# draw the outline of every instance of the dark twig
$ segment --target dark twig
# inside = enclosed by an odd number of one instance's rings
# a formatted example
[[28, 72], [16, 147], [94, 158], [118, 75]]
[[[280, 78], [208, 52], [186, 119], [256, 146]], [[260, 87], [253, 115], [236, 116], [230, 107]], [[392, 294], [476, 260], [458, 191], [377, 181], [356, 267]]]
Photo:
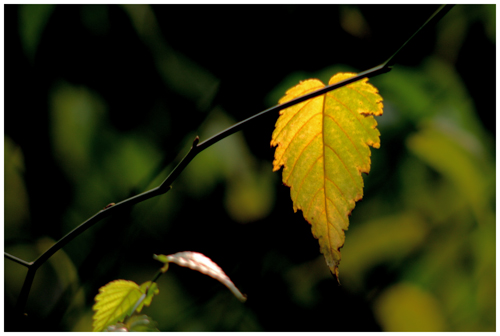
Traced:
[[383, 65], [391, 66], [395, 64], [396, 57], [405, 46], [422, 30], [429, 27], [433, 24], [437, 22], [445, 15], [449, 12], [454, 5], [447, 4], [449, 5], [441, 5], [417, 31], [402, 45]]
[[32, 262], [28, 262], [21, 259], [10, 254], [5, 252], [5, 256], [6, 258], [18, 263], [27, 267], [29, 267], [33, 264]]

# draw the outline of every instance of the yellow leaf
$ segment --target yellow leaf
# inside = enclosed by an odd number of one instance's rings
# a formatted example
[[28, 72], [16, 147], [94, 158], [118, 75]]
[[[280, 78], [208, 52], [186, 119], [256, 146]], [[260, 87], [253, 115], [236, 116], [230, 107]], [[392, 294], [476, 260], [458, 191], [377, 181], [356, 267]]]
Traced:
[[[348, 218], [357, 201], [363, 197], [363, 180], [360, 172], [368, 173], [370, 169], [370, 146], [376, 148], [380, 146], [379, 132], [376, 128], [377, 123], [372, 115], [378, 116], [382, 114], [382, 98], [375, 87], [368, 83], [366, 78], [280, 111], [280, 116], [277, 121], [272, 137], [271, 146], [277, 146], [273, 166], [274, 172], [284, 166], [282, 177], [284, 184], [291, 187], [291, 197], [293, 201], [294, 211], [302, 210], [304, 217], [312, 226], [312, 234], [319, 240], [320, 248], [332, 273], [338, 278], [338, 267], [341, 257], [339, 249], [343, 246], [345, 239], [344, 230], [348, 229]], [[309, 79], [288, 90], [279, 103], [283, 103], [325, 86], [321, 81], [314, 79]], [[338, 73], [330, 79], [329, 85], [356, 75], [351, 73]]]
[[100, 288], [99, 293], [95, 298], [96, 302], [93, 307], [95, 313], [93, 317], [93, 331], [101, 331], [108, 326], [122, 321], [128, 316], [132, 315], [134, 311], [140, 312], [144, 305], [149, 306], [152, 300], [152, 296], [159, 293], [156, 283], [147, 282], [139, 286], [135, 282], [124, 280], [115, 280]]

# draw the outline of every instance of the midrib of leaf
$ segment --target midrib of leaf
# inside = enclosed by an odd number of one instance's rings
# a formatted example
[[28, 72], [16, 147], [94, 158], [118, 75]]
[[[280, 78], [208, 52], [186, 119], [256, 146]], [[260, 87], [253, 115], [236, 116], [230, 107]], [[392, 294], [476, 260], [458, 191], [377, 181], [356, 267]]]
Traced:
[[[323, 188], [324, 200], [325, 214], [327, 226], [332, 226], [338, 231], [335, 225], [329, 221], [328, 210], [328, 199], [326, 186], [327, 176], [326, 168], [327, 162], [326, 158], [325, 123], [325, 119], [327, 115], [326, 112], [326, 105], [325, 105], [327, 98], [326, 94], [322, 97], [323, 101], [322, 110], [323, 114], [322, 119], [322, 126], [321, 130], [322, 134], [322, 140], [323, 162]], [[327, 228], [329, 250], [332, 250], [331, 238], [330, 234], [330, 230]], [[337, 185], [332, 181], [333, 184], [339, 189]], [[332, 202], [337, 210], [339, 211], [335, 204]]]
[[[323, 161], [323, 192], [325, 209], [324, 213], [327, 225], [332, 226], [340, 235], [342, 230], [329, 220], [328, 205], [328, 200], [333, 205], [343, 222], [347, 225], [345, 215], [339, 209], [333, 200], [330, 199], [327, 195], [326, 180], [331, 182], [339, 192], [344, 201], [348, 203], [344, 192], [335, 182], [327, 176], [326, 170], [326, 154], [325, 147], [329, 147], [338, 158], [353, 181], [354, 180], [344, 161], [336, 152], [333, 148], [326, 143], [324, 135], [325, 133], [325, 118], [328, 117], [333, 120], [349, 140], [359, 156], [361, 156], [355, 144], [347, 132], [342, 128], [334, 117], [326, 113], [325, 107], [326, 95], [321, 96], [322, 102], [322, 113], [313, 114], [294, 134], [283, 151], [283, 156], [285, 155], [290, 145], [296, 137], [308, 123], [320, 114], [322, 114], [322, 125], [321, 132], [319, 132], [304, 146], [294, 162], [287, 177], [286, 183], [288, 186], [289, 179], [292, 175], [297, 164], [305, 151], [309, 148], [311, 143], [320, 135], [322, 136], [322, 154], [312, 163], [296, 189], [296, 194], [300, 193], [304, 181], [307, 180], [311, 171], [321, 158]], [[292, 118], [288, 120], [285, 127], [283, 127], [279, 134], [286, 128], [290, 122], [299, 116], [301, 111], [307, 108], [307, 107], [312, 100], [310, 100], [301, 107]], [[311, 204], [314, 202], [315, 198], [314, 196], [309, 203], [307, 208], [306, 213], [309, 211]], [[328, 232], [328, 243], [331, 247], [331, 239], [329, 229]], [[338, 102], [339, 102], [336, 98], [332, 97]], [[344, 107], [346, 106], [341, 103]]]
[[[346, 196], [346, 192], [332, 179], [328, 176], [327, 171], [328, 170], [326, 156], [327, 156], [326, 149], [329, 148], [342, 164], [354, 183], [354, 179], [341, 156], [337, 153], [333, 147], [329, 145], [325, 138], [323, 136], [323, 148], [324, 166], [323, 165], [324, 172], [324, 181], [325, 209], [326, 220], [327, 224], [335, 229], [339, 235], [342, 235], [343, 229], [331, 221], [328, 210], [328, 201], [332, 204], [336, 210], [344, 225], [344, 226], [348, 226], [348, 219], [342, 212], [332, 199], [327, 195], [327, 181], [331, 182], [339, 192], [344, 202], [348, 204], [349, 202]], [[349, 140], [351, 140], [350, 136], [346, 132], [332, 115], [326, 113], [326, 104], [327, 98], [334, 98], [337, 102], [339, 101], [330, 95], [325, 94], [323, 106], [324, 115], [322, 129], [324, 135], [326, 126], [325, 118], [330, 118], [339, 127]], [[328, 244], [332, 250], [332, 242], [329, 229], [328, 231]], [[357, 149], [353, 142], [353, 146]]]
[[[325, 117], [328, 117], [336, 123], [339, 128], [345, 135], [349, 140], [353, 146], [356, 150], [358, 156], [361, 156], [355, 144], [345, 130], [341, 126], [337, 120], [331, 115], [326, 113], [326, 107], [325, 105], [327, 96], [326, 94], [323, 103], [323, 109], [324, 113], [322, 129], [324, 135], [325, 129]], [[323, 155], [326, 159], [326, 153], [325, 148], [328, 146], [337, 157], [344, 167], [344, 168], [348, 173], [352, 181], [355, 183], [355, 179], [354, 179], [341, 156], [337, 154], [337, 152], [331, 146], [327, 144], [326, 140], [323, 137]], [[327, 179], [332, 182], [340, 193], [345, 202], [349, 202], [346, 197], [346, 193], [331, 179], [327, 177], [326, 170], [326, 160], [324, 160], [324, 169], [325, 181]], [[340, 210], [334, 202], [331, 199], [330, 201], [333, 205], [342, 219], [345, 225], [348, 225], [348, 221], [344, 214]], [[336, 230], [340, 235], [342, 230], [340, 229], [328, 220], [328, 213], [326, 213], [327, 217], [327, 223], [331, 224]], [[326, 196], [326, 181], [324, 184], [325, 192], [325, 211], [327, 211]], [[334, 97], [330, 95], [329, 97], [334, 99], [335, 101], [339, 103], [339, 100]], [[340, 102], [345, 108], [346, 106], [341, 102]], [[329, 244], [331, 241], [329, 235]]]

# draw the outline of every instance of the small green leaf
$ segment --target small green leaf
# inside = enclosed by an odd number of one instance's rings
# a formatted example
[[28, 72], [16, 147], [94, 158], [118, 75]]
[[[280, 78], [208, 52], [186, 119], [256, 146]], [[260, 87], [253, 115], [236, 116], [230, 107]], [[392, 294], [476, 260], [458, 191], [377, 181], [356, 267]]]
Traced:
[[164, 273], [168, 270], [169, 266], [169, 264], [168, 257], [164, 255], [156, 255], [156, 254], [152, 257], [156, 260], [160, 261], [160, 262], [164, 263], [164, 266], [160, 269], [162, 273]]
[[146, 294], [146, 295], [144, 299], [139, 305], [136, 309], [137, 313], [141, 311], [143, 306], [149, 306], [151, 303], [153, 296], [158, 294], [159, 290], [156, 283], [154, 282], [149, 281], [144, 283], [140, 286], [141, 291]]
[[95, 303], [93, 307], [95, 313], [93, 317], [93, 331], [102, 331], [108, 326], [122, 321], [128, 316], [132, 315], [135, 311], [139, 312], [145, 304], [147, 307], [151, 302], [153, 296], [159, 292], [156, 283], [146, 282], [139, 287], [135, 282], [124, 280], [115, 280], [100, 288], [95, 298]]

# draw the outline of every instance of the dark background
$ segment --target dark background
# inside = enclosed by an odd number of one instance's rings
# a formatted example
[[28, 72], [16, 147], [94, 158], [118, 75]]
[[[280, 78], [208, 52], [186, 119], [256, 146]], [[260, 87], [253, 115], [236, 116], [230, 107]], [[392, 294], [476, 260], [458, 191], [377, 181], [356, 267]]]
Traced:
[[[366, 249], [359, 262], [347, 260], [351, 229], [347, 233], [340, 270], [341, 287], [331, 275], [302, 214], [293, 212], [288, 188], [281, 184], [281, 172], [271, 173], [274, 150], [268, 145], [277, 115], [271, 116], [217, 144], [193, 160], [168, 193], [105, 220], [77, 238], [39, 270], [28, 302], [28, 324], [20, 326], [9, 322], [25, 273], [23, 267], [5, 259], [5, 330], [65, 331], [91, 329], [93, 300], [100, 287], [117, 278], [141, 283], [151, 279], [160, 265], [150, 256], [191, 250], [201, 252], [219, 264], [249, 300], [242, 306], [221, 284], [199, 273], [173, 266], [159, 281], [160, 294], [144, 312], [155, 319], [161, 331], [357, 331], [402, 330], [462, 331], [495, 330], [495, 205], [495, 5], [455, 6], [438, 24], [422, 32], [405, 50], [391, 72], [369, 80], [380, 90], [386, 109], [379, 120], [382, 137], [382, 149], [372, 150], [372, 172], [365, 179], [365, 196], [351, 215], [352, 242]], [[364, 71], [388, 59], [438, 7], [433, 5], [156, 5], [152, 6], [56, 5], [6, 5], [4, 58], [5, 198], [5, 251], [30, 261], [61, 237], [109, 203], [119, 201], [157, 186], [184, 154], [197, 134], [203, 140], [234, 123], [276, 104], [286, 90], [301, 80], [317, 76], [325, 82], [337, 71]], [[441, 163], [440, 145], [432, 143], [443, 136], [458, 155]], [[428, 140], [436, 155], [426, 156], [419, 145]], [[391, 301], [389, 293], [400, 293], [403, 309]], [[374, 220], [395, 225], [374, 227], [379, 236], [370, 234]], [[440, 265], [432, 263], [436, 255], [446, 256]], [[418, 224], [399, 225], [399, 217]], [[430, 128], [440, 136], [430, 137]], [[398, 319], [401, 311], [409, 314]]]

